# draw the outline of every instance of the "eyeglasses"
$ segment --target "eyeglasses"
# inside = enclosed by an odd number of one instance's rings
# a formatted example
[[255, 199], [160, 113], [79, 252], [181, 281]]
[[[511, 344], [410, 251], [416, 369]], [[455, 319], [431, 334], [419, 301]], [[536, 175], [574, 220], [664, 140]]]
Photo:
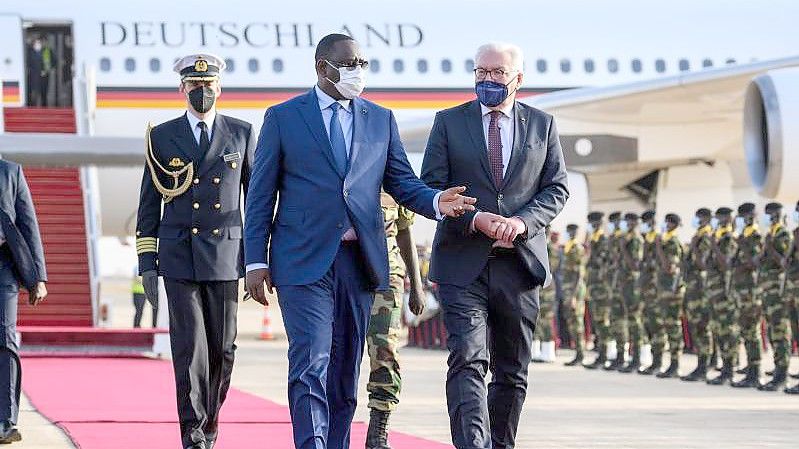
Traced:
[[359, 67], [366, 70], [369, 66], [369, 60], [364, 60], [358, 59], [351, 61], [334, 61], [326, 60], [329, 64], [337, 68], [342, 68], [348, 71], [352, 71]]
[[513, 73], [517, 72], [517, 70], [507, 70], [499, 68], [489, 70], [482, 68], [476, 68], [473, 70], [477, 78], [483, 79], [490, 75], [491, 79], [495, 80], [502, 79], [506, 79], [507, 76]]

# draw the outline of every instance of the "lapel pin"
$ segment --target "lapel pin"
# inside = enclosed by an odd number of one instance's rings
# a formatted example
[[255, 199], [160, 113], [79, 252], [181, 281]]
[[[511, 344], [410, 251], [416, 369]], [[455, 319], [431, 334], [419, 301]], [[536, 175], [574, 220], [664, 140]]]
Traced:
[[364, 108], [362, 108], [361, 112], [362, 114], [366, 114], [367, 112], [368, 111]]
[[524, 122], [526, 121], [526, 118], [525, 117], [521, 117], [521, 121]]

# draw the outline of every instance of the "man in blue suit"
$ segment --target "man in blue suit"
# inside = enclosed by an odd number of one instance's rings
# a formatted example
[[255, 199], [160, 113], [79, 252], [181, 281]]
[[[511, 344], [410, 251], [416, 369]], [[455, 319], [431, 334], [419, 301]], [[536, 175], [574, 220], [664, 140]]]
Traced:
[[320, 40], [315, 55], [318, 83], [310, 92], [268, 109], [257, 145], [245, 218], [245, 255], [247, 267], [247, 291], [259, 302], [268, 305], [264, 289], [276, 289], [289, 341], [288, 390], [296, 449], [348, 448], [351, 421], [356, 407], [357, 379], [374, 291], [388, 291], [388, 257], [380, 200], [381, 187], [404, 206], [428, 218], [456, 217], [473, 208], [474, 199], [460, 195], [466, 187], [454, 187], [442, 192], [428, 187], [416, 177], [406, 158], [392, 112], [358, 97], [364, 88], [364, 72], [368, 65], [355, 41], [349, 36], [334, 33]]

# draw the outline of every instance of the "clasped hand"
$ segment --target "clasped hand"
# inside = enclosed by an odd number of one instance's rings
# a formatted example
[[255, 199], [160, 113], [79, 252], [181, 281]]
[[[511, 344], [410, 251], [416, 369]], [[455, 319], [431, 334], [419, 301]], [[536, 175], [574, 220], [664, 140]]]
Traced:
[[496, 240], [494, 246], [509, 247], [513, 247], [513, 242], [517, 236], [524, 234], [526, 230], [526, 226], [522, 220], [517, 217], [505, 217], [496, 214], [485, 212], [480, 212], [475, 218], [474, 227], [490, 238]]

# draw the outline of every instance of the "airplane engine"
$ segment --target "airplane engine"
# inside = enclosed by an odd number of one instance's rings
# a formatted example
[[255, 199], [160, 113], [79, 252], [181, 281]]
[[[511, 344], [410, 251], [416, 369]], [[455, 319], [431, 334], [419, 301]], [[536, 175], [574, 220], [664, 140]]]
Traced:
[[799, 118], [799, 68], [788, 68], [770, 71], [753, 79], [747, 89], [745, 100], [743, 142], [748, 169], [752, 183], [758, 193], [764, 197], [794, 201], [799, 194]]

